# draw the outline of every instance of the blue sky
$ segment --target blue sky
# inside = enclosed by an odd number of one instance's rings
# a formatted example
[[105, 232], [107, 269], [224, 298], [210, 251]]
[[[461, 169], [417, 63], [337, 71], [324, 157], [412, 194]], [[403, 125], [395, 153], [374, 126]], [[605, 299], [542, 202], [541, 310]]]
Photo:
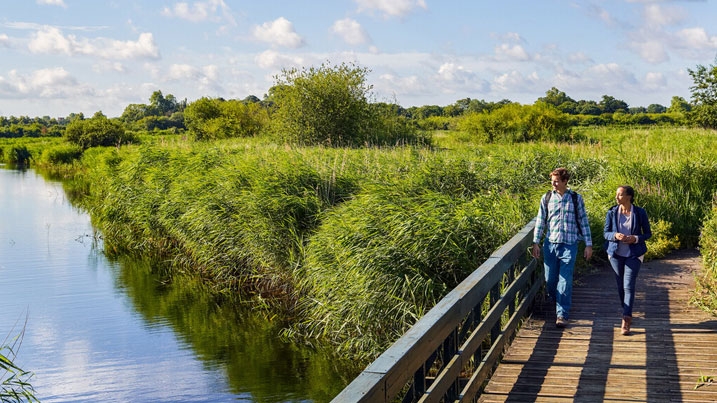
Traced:
[[689, 99], [692, 80], [686, 70], [717, 63], [717, 4], [713, 1], [606, 0], [602, 1], [524, 0], [481, 1], [475, 0], [252, 0], [154, 1], [86, 0], [0, 0], [0, 116], [66, 116], [72, 112], [91, 115], [100, 110], [109, 117], [119, 116], [130, 103], [148, 103], [150, 95], [157, 90], [191, 102], [203, 96], [242, 99], [252, 94], [262, 99], [282, 69], [348, 62], [371, 70], [367, 78], [375, 101], [395, 102], [403, 106], [447, 105], [464, 98], [498, 101], [505, 99], [530, 105], [554, 86], [576, 100], [601, 100], [605, 94], [637, 107], [655, 103], [669, 106], [673, 95]]

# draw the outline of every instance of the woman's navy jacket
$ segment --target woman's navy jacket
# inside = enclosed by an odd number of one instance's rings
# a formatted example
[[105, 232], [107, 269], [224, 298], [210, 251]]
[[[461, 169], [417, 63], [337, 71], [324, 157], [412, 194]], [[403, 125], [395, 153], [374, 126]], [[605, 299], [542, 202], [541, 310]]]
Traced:
[[[635, 235], [639, 238], [637, 243], [629, 245], [632, 256], [638, 257], [644, 255], [647, 251], [645, 241], [652, 236], [649, 220], [646, 212], [643, 208], [633, 205], [632, 209], [635, 219], [632, 221], [630, 235]], [[618, 248], [618, 241], [615, 240], [615, 234], [618, 230], [619, 205], [610, 208], [607, 213], [604, 226], [604, 236], [607, 245], [606, 249], [608, 256], [612, 256]]]

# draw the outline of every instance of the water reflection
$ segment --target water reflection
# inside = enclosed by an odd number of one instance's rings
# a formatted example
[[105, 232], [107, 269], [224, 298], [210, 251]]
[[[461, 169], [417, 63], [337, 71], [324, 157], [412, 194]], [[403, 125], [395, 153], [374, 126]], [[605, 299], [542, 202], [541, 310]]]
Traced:
[[175, 278], [169, 286], [159, 273], [163, 271], [148, 262], [120, 259], [121, 270], [118, 279], [118, 285], [131, 299], [136, 310], [143, 315], [149, 326], [169, 324], [203, 361], [208, 368], [219, 369], [227, 375], [232, 392], [239, 394], [249, 393], [256, 402], [299, 401], [310, 400], [319, 402], [328, 401], [340, 391], [360, 370], [349, 362], [341, 363], [337, 356], [326, 350], [316, 350], [290, 344], [280, 340], [281, 323], [268, 321], [263, 314], [254, 312], [237, 301], [231, 301], [229, 297], [213, 294], [204, 289], [198, 281], [189, 277]]
[[284, 343], [277, 336], [281, 324], [267, 321], [226, 297], [213, 296], [192, 280], [165, 282], [156, 266], [126, 258], [108, 261], [102, 253], [87, 215], [71, 205], [60, 183], [45, 180], [32, 171], [0, 170], [0, 336], [17, 334], [14, 323], [29, 316], [17, 363], [24, 369], [34, 372], [33, 384], [42, 402], [199, 402], [244, 401], [249, 402], [328, 401], [360, 371], [326, 353]]

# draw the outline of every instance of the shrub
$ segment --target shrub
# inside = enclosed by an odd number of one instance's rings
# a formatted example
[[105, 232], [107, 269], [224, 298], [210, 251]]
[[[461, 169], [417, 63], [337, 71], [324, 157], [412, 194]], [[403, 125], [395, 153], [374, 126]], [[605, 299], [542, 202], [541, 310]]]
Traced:
[[702, 255], [704, 270], [697, 278], [697, 288], [691, 301], [703, 309], [717, 316], [717, 193], [709, 215], [703, 223], [700, 238], [700, 251]]
[[41, 154], [39, 162], [43, 164], [69, 164], [81, 158], [83, 152], [82, 147], [74, 144], [61, 144], [56, 146], [44, 149]]
[[375, 114], [371, 110], [368, 99], [371, 86], [366, 84], [367, 69], [347, 64], [331, 67], [323, 63], [319, 68], [312, 67], [301, 71], [294, 69], [282, 70], [281, 75], [276, 77], [277, 84], [270, 89], [270, 97], [276, 108], [272, 117], [274, 135], [281, 140], [292, 143], [307, 145], [352, 146], [365, 144], [371, 136]]
[[259, 103], [247, 103], [237, 100], [212, 99], [204, 97], [188, 105], [184, 112], [184, 122], [196, 140], [212, 140], [236, 137], [250, 137], [259, 135], [268, 121], [268, 113]]
[[10, 146], [6, 148], [2, 154], [5, 162], [9, 164], [20, 165], [25, 165], [29, 164], [32, 157], [31, 153], [25, 145], [19, 145], [15, 144]]
[[651, 225], [652, 237], [646, 241], [648, 250], [645, 256], [645, 259], [649, 260], [663, 257], [672, 251], [680, 248], [680, 243], [679, 236], [671, 234], [672, 227], [672, 223], [664, 220], [657, 220], [650, 223]]
[[76, 119], [71, 121], [67, 126], [65, 133], [65, 138], [70, 142], [79, 146], [83, 149], [99, 146], [115, 146], [135, 140], [131, 135], [126, 134], [124, 127], [119, 121], [110, 120], [100, 112], [97, 112], [91, 119]]
[[534, 105], [522, 105], [515, 103], [506, 105], [491, 112], [470, 113], [458, 122], [459, 129], [470, 133], [482, 141], [488, 143], [499, 142], [508, 143], [525, 142], [541, 140], [565, 141], [570, 139], [570, 129], [571, 122], [568, 116], [549, 104], [539, 102]]

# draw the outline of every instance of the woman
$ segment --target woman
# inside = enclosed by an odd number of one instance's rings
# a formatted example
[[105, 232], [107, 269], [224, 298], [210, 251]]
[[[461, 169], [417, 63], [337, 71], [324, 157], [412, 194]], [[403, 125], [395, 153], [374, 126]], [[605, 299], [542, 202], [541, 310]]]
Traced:
[[608, 241], [607, 254], [615, 275], [619, 296], [621, 301], [623, 318], [621, 331], [622, 335], [629, 335], [632, 321], [632, 315], [635, 293], [636, 281], [644, 255], [647, 250], [645, 242], [652, 235], [647, 214], [645, 210], [633, 204], [634, 196], [634, 189], [629, 186], [619, 186], [616, 192], [617, 205], [609, 209], [606, 216], [604, 227], [604, 238]]

